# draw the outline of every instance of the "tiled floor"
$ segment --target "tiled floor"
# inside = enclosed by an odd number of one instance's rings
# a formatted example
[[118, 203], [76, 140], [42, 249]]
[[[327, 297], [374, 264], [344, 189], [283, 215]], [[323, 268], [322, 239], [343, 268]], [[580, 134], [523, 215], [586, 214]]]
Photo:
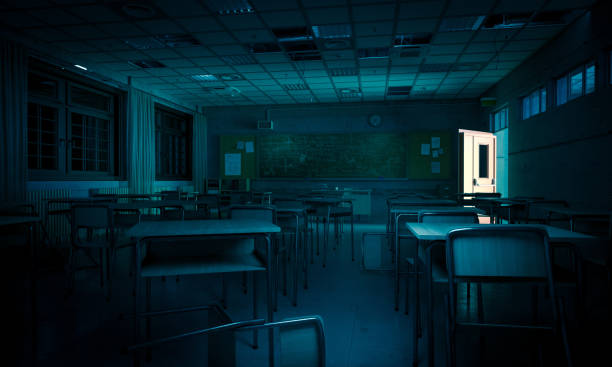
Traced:
[[[280, 296], [276, 319], [308, 315], [319, 315], [324, 319], [327, 351], [327, 367], [408, 366], [412, 360], [412, 316], [393, 310], [393, 286], [391, 272], [362, 271], [360, 264], [360, 241], [362, 231], [384, 231], [384, 226], [359, 224], [356, 228], [355, 241], [357, 257], [355, 263], [350, 260], [350, 237], [346, 232], [342, 245], [335, 251], [330, 246], [327, 268], [322, 268], [320, 258], [315, 258], [315, 264], [309, 267], [310, 286], [307, 291], [300, 287], [298, 306], [293, 308], [288, 297]], [[121, 353], [121, 347], [132, 343], [132, 320], [119, 317], [132, 311], [131, 280], [127, 273], [127, 253], [120, 254], [110, 303], [105, 301], [94, 270], [79, 274], [76, 291], [72, 297], [64, 298], [64, 279], [61, 273], [49, 275], [39, 282], [40, 325], [39, 330], [39, 366], [131, 366], [130, 356]], [[483, 356], [482, 365], [498, 364], [507, 365], [538, 365], [538, 349], [531, 348], [534, 338], [524, 338], [513, 335], [500, 338], [496, 335], [482, 334], [486, 342], [485, 352], [480, 353], [478, 334], [458, 334], [460, 365], [474, 365]], [[218, 302], [221, 291], [220, 277], [184, 277], [178, 282], [174, 279], [153, 282], [153, 309]], [[205, 366], [207, 358], [206, 337], [195, 337], [155, 348], [152, 361], [144, 366]], [[206, 313], [195, 312], [158, 318], [153, 323], [153, 337], [159, 337], [206, 327]], [[241, 276], [237, 274], [229, 277], [230, 288], [227, 311], [233, 320], [251, 319], [251, 294], [241, 293]], [[239, 366], [267, 366], [267, 336], [260, 337], [260, 348], [254, 351], [250, 346], [250, 332], [237, 336], [237, 360]], [[522, 315], [520, 303], [529, 306], [527, 293], [515, 290], [502, 293], [494, 292], [484, 286], [485, 304], [500, 300]], [[438, 302], [435, 313], [436, 337], [436, 366], [444, 366], [444, 311]], [[418, 360], [422, 366], [426, 364], [424, 346], [420, 341]], [[466, 304], [465, 289], [459, 289], [461, 303]], [[259, 276], [261, 295], [264, 296], [263, 276]], [[547, 350], [555, 347], [547, 346], [543, 355], [558, 354]], [[262, 316], [265, 310], [262, 297], [260, 312]], [[475, 290], [470, 304], [475, 305]]]

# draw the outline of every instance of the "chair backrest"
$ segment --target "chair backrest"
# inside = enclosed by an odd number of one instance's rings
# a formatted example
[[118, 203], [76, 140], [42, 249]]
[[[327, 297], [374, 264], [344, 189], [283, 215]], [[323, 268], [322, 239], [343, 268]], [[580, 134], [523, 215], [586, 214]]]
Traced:
[[71, 206], [71, 219], [73, 228], [77, 229], [81, 228], [100, 229], [112, 227], [112, 222], [113, 214], [108, 205], [97, 203], [93, 203], [91, 204], [76, 204]]
[[276, 212], [274, 207], [259, 205], [239, 205], [230, 207], [229, 212], [229, 218], [234, 219], [252, 219], [263, 220], [268, 221], [272, 223], [276, 223]]
[[514, 225], [496, 225], [483, 227], [458, 229], [450, 232], [447, 236], [446, 244], [447, 267], [449, 279], [466, 278], [487, 278], [499, 281], [506, 279], [510, 281], [522, 278], [527, 279], [549, 279], [552, 283], [552, 278], [548, 236], [545, 230], [538, 228]]
[[274, 199], [273, 204], [278, 208], [300, 208], [304, 206], [303, 202], [299, 200], [289, 199]]
[[474, 212], [457, 212], [450, 211], [446, 212], [419, 212], [418, 223], [447, 223], [470, 224], [479, 224], [478, 215]]
[[280, 341], [280, 367], [325, 367], [325, 340], [323, 328], [323, 320], [318, 316], [302, 318], [296, 319], [283, 320], [278, 323], [280, 334], [279, 343]]

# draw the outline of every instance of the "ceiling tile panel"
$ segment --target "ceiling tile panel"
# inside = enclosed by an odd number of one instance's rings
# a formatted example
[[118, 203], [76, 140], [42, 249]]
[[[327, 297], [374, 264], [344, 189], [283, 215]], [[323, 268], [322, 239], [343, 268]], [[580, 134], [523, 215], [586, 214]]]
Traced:
[[322, 8], [308, 9], [306, 13], [311, 25], [336, 24], [349, 23], [349, 13], [348, 8], [344, 7], [337, 7], [333, 8]]
[[305, 26], [306, 24], [305, 20], [301, 12], [295, 11], [285, 11], [283, 12], [278, 12], [262, 13], [261, 16], [266, 24], [271, 28], [279, 28], [296, 27]]
[[359, 6], [353, 6], [353, 21], [358, 22], [363, 22], [385, 20], [393, 20], [395, 11], [395, 4], [392, 3], [388, 4], [369, 5]]
[[437, 17], [441, 15], [444, 8], [444, 1], [440, 0], [424, 0], [420, 1], [401, 2], [400, 7], [399, 18], [402, 19], [412, 18], [433, 17]]

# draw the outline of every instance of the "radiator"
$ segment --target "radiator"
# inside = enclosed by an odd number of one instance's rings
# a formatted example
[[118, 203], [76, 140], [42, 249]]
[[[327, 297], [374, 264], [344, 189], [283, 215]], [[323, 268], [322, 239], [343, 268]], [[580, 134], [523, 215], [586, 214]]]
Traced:
[[[43, 219], [43, 224], [52, 244], [67, 243], [70, 237], [70, 224], [65, 215], [55, 215], [47, 216], [47, 200], [52, 199], [71, 197], [71, 189], [53, 189], [51, 190], [43, 190], [29, 191], [27, 194], [27, 200], [35, 206], [36, 211]], [[65, 204], [54, 204], [53, 208], [57, 209], [59, 206]]]

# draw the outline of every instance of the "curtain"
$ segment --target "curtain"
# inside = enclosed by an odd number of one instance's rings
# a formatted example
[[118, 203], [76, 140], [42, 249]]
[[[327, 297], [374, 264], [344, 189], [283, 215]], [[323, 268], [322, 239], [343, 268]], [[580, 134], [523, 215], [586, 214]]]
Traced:
[[1, 124], [0, 149], [0, 201], [20, 201], [26, 199], [27, 169], [27, 51], [23, 46], [4, 40], [0, 39], [0, 116]]
[[128, 92], [128, 184], [131, 193], [146, 194], [153, 193], [154, 182], [155, 178], [155, 117], [154, 102], [152, 96], [136, 89], [130, 85]]
[[207, 122], [206, 117], [201, 113], [197, 112], [194, 114], [193, 129], [193, 148], [192, 171], [194, 190], [201, 193], [205, 191], [205, 179], [207, 175]]

